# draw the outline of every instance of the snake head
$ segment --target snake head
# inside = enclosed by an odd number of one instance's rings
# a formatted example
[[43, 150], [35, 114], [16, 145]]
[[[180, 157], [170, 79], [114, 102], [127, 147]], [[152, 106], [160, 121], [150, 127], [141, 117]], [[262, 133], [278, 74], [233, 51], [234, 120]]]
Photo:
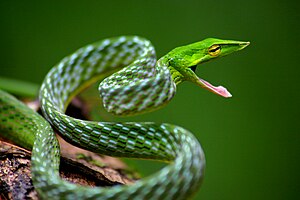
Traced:
[[174, 49], [167, 54], [168, 63], [171, 70], [173, 80], [175, 80], [176, 84], [180, 83], [180, 82], [185, 80], [190, 81], [212, 92], [224, 97], [231, 97], [232, 95], [222, 86], [217, 87], [202, 79], [197, 76], [195, 72], [198, 65], [205, 62], [212, 60], [216, 58], [222, 57], [232, 53], [243, 49], [248, 46], [251, 42], [246, 42], [230, 40], [226, 40], [211, 38], [209, 38], [198, 42], [184, 46], [178, 47]]

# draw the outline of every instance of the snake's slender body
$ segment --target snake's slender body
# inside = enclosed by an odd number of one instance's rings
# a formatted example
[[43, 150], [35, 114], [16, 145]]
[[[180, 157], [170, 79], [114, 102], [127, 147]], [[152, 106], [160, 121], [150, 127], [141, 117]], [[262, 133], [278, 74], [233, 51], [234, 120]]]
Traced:
[[[122, 36], [101, 41], [82, 48], [65, 58], [48, 73], [41, 87], [39, 97], [43, 113], [47, 121], [27, 108], [9, 95], [0, 91], [0, 111], [1, 129], [8, 137], [13, 138], [8, 134], [15, 133], [31, 138], [26, 143], [22, 144], [23, 138], [20, 143], [30, 149], [34, 140], [32, 159], [32, 172], [34, 185], [41, 198], [48, 199], [153, 199], [188, 199], [199, 187], [203, 178], [205, 163], [204, 154], [198, 141], [189, 131], [175, 125], [164, 123], [160, 124], [148, 122], [128, 122], [124, 123], [112, 122], [101, 122], [85, 121], [73, 118], [64, 114], [67, 106], [73, 96], [92, 83], [111, 74], [115, 73], [102, 81], [99, 90], [104, 106], [108, 111], [118, 115], [132, 115], [157, 109], [167, 104], [172, 98], [176, 91], [176, 85], [185, 80], [189, 80], [209, 90], [226, 97], [230, 95], [224, 87], [214, 87], [194, 74], [194, 66], [218, 56], [222, 56], [245, 47], [248, 43], [234, 41], [211, 39], [175, 49], [157, 61], [153, 47], [148, 40], [135, 36]], [[77, 146], [99, 153], [113, 156], [160, 160], [170, 164], [158, 172], [129, 186], [117, 186], [110, 188], [92, 188], [75, 185], [60, 179], [58, 171], [59, 165], [59, 147], [58, 142], [51, 127], [48, 122], [59, 131], [63, 138]], [[223, 45], [225, 50], [223, 54], [215, 52], [220, 50], [213, 45]], [[206, 54], [197, 56], [196, 49], [206, 50]], [[230, 52], [225, 51], [227, 46], [237, 46]]]

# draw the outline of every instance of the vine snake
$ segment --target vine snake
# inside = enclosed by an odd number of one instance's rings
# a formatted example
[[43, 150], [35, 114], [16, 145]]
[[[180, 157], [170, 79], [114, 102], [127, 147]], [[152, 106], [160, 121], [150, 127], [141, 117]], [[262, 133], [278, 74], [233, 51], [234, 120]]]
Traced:
[[[116, 122], [105, 122], [85, 121], [73, 118], [64, 114], [67, 106], [71, 99], [90, 84], [102, 79], [99, 88], [100, 96], [107, 111], [117, 115], [133, 115], [152, 111], [166, 105], [175, 94], [177, 85], [184, 81], [190, 81], [208, 90], [224, 97], [231, 97], [230, 93], [222, 86], [216, 87], [196, 75], [195, 71], [197, 65], [242, 49], [250, 44], [246, 42], [210, 38], [191, 44], [175, 48], [157, 61], [154, 48], [149, 40], [136, 36], [122, 36], [108, 39], [81, 48], [54, 66], [46, 76], [40, 89], [39, 98], [43, 114], [47, 121], [6, 92], [0, 90], [0, 129], [2, 136], [7, 138], [24, 147], [32, 150], [32, 177], [35, 188], [42, 199], [143, 199], [186, 199], [192, 196], [199, 187], [203, 180], [205, 164], [204, 153], [197, 139], [187, 130], [181, 127], [167, 123], [135, 122], [120, 123]], [[109, 188], [79, 186], [60, 179], [58, 170], [59, 166], [59, 145], [50, 124], [58, 130], [63, 138], [76, 146], [102, 154], [113, 156], [160, 160], [169, 163], [168, 165], [153, 175], [138, 181], [134, 185], [122, 186], [116, 186]]]

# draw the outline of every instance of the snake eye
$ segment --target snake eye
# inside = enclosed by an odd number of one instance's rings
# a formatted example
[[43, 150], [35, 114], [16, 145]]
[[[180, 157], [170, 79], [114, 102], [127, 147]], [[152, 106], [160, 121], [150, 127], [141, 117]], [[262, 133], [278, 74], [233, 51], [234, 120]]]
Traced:
[[209, 55], [214, 56], [220, 55], [219, 54], [221, 51], [221, 46], [216, 44], [215, 44], [213, 45], [210, 47], [209, 47], [208, 51]]

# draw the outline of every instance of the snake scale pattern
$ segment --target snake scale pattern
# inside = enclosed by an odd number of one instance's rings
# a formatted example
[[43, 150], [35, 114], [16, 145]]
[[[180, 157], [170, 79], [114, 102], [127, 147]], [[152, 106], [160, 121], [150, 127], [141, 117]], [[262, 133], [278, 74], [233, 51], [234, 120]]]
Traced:
[[[79, 120], [66, 115], [65, 111], [72, 98], [81, 91], [98, 80], [102, 80], [99, 86], [99, 93], [106, 110], [116, 115], [126, 116], [140, 114], [158, 109], [166, 105], [175, 94], [177, 85], [185, 80], [190, 81], [210, 91], [225, 97], [231, 97], [230, 93], [222, 86], [216, 87], [196, 75], [195, 70], [197, 65], [215, 58], [224, 56], [246, 47], [250, 43], [230, 40], [223, 40], [210, 38], [196, 43], [176, 48], [157, 61], [154, 48], [149, 40], [136, 36], [123, 36], [106, 39], [79, 49], [52, 68], [45, 78], [40, 90], [39, 98], [43, 114], [46, 120], [7, 93], [0, 90], [0, 129], [3, 136], [28, 149], [32, 149], [32, 175], [34, 185], [41, 199], [100, 199], [104, 200], [121, 199], [167, 199], [189, 199], [201, 185], [204, 176], [205, 160], [203, 151], [197, 139], [187, 130], [181, 127], [167, 123], [137, 122], [100, 122]], [[52, 128], [50, 124], [57, 129], [62, 137], [69, 142], [80, 147], [94, 152], [111, 156], [158, 160], [169, 163], [166, 167], [152, 175], [127, 186], [116, 186], [109, 188], [79, 186], [60, 179], [58, 170], [60, 158], [59, 145]]]

